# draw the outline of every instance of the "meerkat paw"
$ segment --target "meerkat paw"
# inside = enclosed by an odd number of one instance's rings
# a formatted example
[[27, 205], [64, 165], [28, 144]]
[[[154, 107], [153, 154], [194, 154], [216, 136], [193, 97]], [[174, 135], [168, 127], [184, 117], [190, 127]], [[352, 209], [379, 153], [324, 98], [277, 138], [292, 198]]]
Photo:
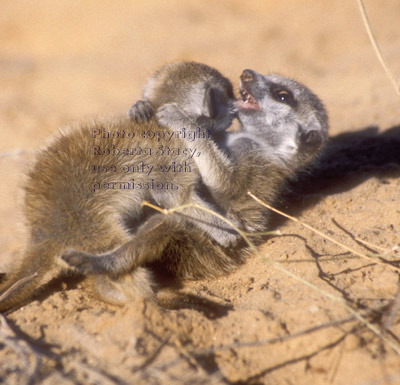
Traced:
[[152, 106], [150, 102], [146, 100], [140, 100], [131, 106], [131, 107], [128, 112], [128, 115], [130, 119], [138, 123], [141, 123], [149, 121], [153, 116], [154, 115], [154, 111]]
[[219, 231], [219, 232], [211, 234], [212, 238], [220, 245], [225, 248], [229, 247], [233, 247], [238, 243], [240, 239], [239, 235], [235, 233], [231, 233], [227, 231]]
[[126, 274], [120, 275], [116, 277], [112, 277], [105, 275], [99, 275], [95, 276], [94, 287], [99, 298], [105, 302], [121, 306], [132, 302], [138, 298], [142, 298], [150, 301], [156, 303], [155, 286], [151, 272], [145, 268], [137, 268]]
[[178, 105], [174, 103], [169, 103], [171, 104], [166, 104], [159, 108], [156, 113], [156, 119], [159, 125], [166, 127], [174, 127], [179, 128], [191, 126], [191, 122], [184, 112]]
[[78, 251], [74, 249], [66, 249], [61, 256], [61, 259], [65, 261], [69, 265], [74, 268], [79, 272], [85, 274], [93, 274], [99, 272], [96, 266], [95, 260], [97, 256], [83, 252]]

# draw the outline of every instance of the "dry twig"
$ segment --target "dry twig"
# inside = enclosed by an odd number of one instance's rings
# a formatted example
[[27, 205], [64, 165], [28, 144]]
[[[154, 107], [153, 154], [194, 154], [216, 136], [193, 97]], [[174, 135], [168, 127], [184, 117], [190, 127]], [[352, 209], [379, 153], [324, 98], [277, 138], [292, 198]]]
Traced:
[[303, 222], [296, 218], [276, 209], [262, 201], [250, 192], [248, 192], [248, 195], [265, 207], [291, 220], [300, 224], [304, 227], [308, 229], [322, 237], [328, 240], [346, 250], [362, 258], [366, 259], [371, 260], [375, 263], [381, 264], [397, 272], [400, 272], [400, 268], [397, 267], [371, 257], [359, 252], [353, 248], [349, 247], [329, 236], [323, 233], [311, 226]]
[[[243, 238], [250, 248], [258, 257], [286, 275], [308, 287], [318, 292], [322, 295], [339, 304], [352, 314], [357, 319], [390, 346], [396, 353], [400, 355], [400, 346], [396, 343], [380, 332], [380, 330], [354, 309], [342, 298], [332, 294], [322, 289], [308, 281], [281, 266], [281, 264], [270, 259], [260, 254], [256, 246], [251, 241], [249, 235], [248, 235], [236, 226], [229, 220], [212, 210], [197, 204], [188, 204], [169, 209], [163, 209], [146, 201], [142, 201], [142, 206], [147, 206], [167, 215], [184, 210], [190, 207], [197, 208], [217, 217], [229, 225]], [[301, 222], [299, 220], [277, 210], [268, 205], [250, 192], [247, 193], [260, 204], [284, 216], [297, 222]], [[332, 241], [342, 246], [345, 246], [334, 240]], [[356, 252], [362, 256], [368, 258], [360, 253]], [[322, 237], [324, 234], [319, 232]], [[349, 249], [345, 247], [347, 251]]]
[[[16, 353], [24, 367], [24, 371], [21, 374], [21, 380], [26, 385], [32, 384], [39, 370], [41, 362], [41, 355], [36, 352], [33, 348], [31, 348], [27, 342], [17, 337], [14, 332], [9, 326], [5, 317], [0, 313], [0, 342], [7, 346]], [[31, 359], [33, 359], [33, 364], [31, 363]]]
[[369, 38], [379, 61], [383, 68], [393, 85], [397, 94], [400, 96], [400, 82], [397, 81], [392, 73], [386, 64], [371, 28], [365, 8], [363, 0], [358, 0], [358, 4], [363, 21], [365, 27]]

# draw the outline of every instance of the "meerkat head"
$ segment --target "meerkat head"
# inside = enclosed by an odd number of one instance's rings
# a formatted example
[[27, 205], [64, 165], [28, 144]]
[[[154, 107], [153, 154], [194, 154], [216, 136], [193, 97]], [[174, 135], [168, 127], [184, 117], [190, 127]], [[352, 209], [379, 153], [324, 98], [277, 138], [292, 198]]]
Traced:
[[150, 101], [155, 111], [166, 103], [175, 103], [179, 105], [187, 115], [195, 117], [202, 116], [209, 119], [210, 127], [216, 131], [223, 131], [229, 127], [236, 115], [236, 108], [235, 99], [231, 82], [223, 76], [215, 69], [204, 64], [193, 62], [179, 62], [165, 65], [152, 76], [144, 88], [143, 96]]
[[276, 74], [262, 75], [247, 68], [240, 77], [240, 88], [241, 100], [237, 101], [238, 115], [244, 131], [249, 133], [268, 143], [268, 148], [273, 148], [276, 155], [286, 162], [305, 163], [312, 158], [326, 141], [328, 124], [326, 112], [320, 100], [305, 86], [291, 79]]

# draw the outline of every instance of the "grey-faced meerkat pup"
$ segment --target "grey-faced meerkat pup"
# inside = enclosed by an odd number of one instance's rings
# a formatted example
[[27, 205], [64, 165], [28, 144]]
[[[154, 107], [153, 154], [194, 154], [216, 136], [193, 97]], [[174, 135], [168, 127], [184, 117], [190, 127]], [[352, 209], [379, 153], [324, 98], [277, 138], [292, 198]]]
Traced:
[[[233, 204], [229, 196], [239, 191], [231, 185], [238, 179], [240, 186], [245, 186], [241, 179], [234, 177], [238, 168], [239, 159], [243, 159], [240, 169], [251, 169], [245, 160], [244, 154], [262, 151], [264, 158], [286, 169], [291, 173], [309, 162], [326, 141], [328, 124], [325, 109], [317, 97], [303, 85], [291, 79], [275, 74], [263, 76], [250, 69], [242, 72], [239, 89], [243, 99], [237, 101], [241, 126], [240, 132], [222, 132], [217, 139], [189, 144], [201, 150], [206, 155], [195, 159], [203, 182], [211, 192], [218, 205], [229, 207]], [[156, 114], [157, 121], [162, 125], [175, 129], [182, 128], [207, 130], [209, 123], [204, 114], [189, 113], [180, 103], [169, 103], [164, 99], [160, 102], [156, 94], [148, 91], [152, 89], [154, 79], [165, 82], [156, 73], [145, 87], [144, 99], [133, 105], [128, 113], [132, 120], [144, 121]], [[163, 89], [173, 87], [171, 83], [167, 86], [163, 85]], [[170, 92], [176, 92], [174, 87]]]
[[[177, 130], [161, 129], [154, 120], [138, 123], [125, 118], [82, 123], [61, 132], [50, 144], [37, 155], [36, 162], [29, 173], [25, 187], [24, 213], [29, 236], [26, 248], [21, 254], [20, 266], [13, 272], [7, 275], [7, 280], [0, 286], [0, 293], [5, 299], [0, 302], [0, 311], [5, 311], [28, 301], [34, 290], [55, 277], [60, 269], [57, 262], [62, 253], [69, 262], [67, 248], [94, 254], [113, 252], [136, 237], [135, 265], [143, 265], [153, 260], [148, 252], [150, 238], [155, 249], [162, 250], [166, 247], [153, 219], [145, 220], [145, 214], [140, 203], [145, 199], [165, 208], [178, 206], [187, 203], [196, 203], [216, 209], [215, 205], [205, 200], [197, 192], [201, 179], [194, 159], [197, 155], [195, 147], [188, 147], [189, 142], [197, 143], [208, 138], [210, 131], [224, 131], [231, 123], [235, 115], [234, 99], [231, 83], [218, 72], [210, 67], [196, 63], [177, 63], [160, 70], [148, 86], [146, 93], [156, 100], [165, 92], [168, 100], [184, 106], [186, 113], [194, 119], [201, 113], [207, 122], [207, 132], [196, 130]], [[153, 297], [151, 275], [146, 268], [118, 268], [114, 271], [95, 277], [95, 289], [101, 298], [112, 303], [123, 303], [133, 296]], [[204, 238], [225, 246], [237, 240], [237, 235], [222, 221], [198, 209], [190, 209], [174, 221], [168, 230], [172, 232], [178, 223], [182, 223], [203, 234]], [[203, 266], [204, 276], [208, 272], [226, 270], [229, 263], [221, 258]], [[182, 85], [179, 92], [172, 93], [169, 80]], [[163, 82], [169, 83], [167, 89], [162, 87]]]
[[[219, 150], [212, 141], [203, 141], [196, 146], [205, 156], [195, 160], [203, 180], [219, 205], [226, 206], [229, 218], [229, 208], [235, 207], [237, 197], [246, 195], [247, 191], [255, 191], [258, 184], [268, 183], [268, 178], [258, 178], [251, 184], [239, 176], [242, 171], [245, 177], [247, 168], [249, 180], [260, 169], [271, 163], [289, 175], [311, 161], [327, 139], [328, 120], [326, 112], [320, 100], [305, 86], [291, 79], [275, 74], [263, 76], [252, 70], [244, 70], [240, 78], [240, 91], [242, 98], [236, 103], [239, 109], [238, 117], [242, 127], [241, 131], [227, 134], [224, 145], [225, 152]], [[186, 115], [177, 104], [165, 104], [157, 113], [157, 119], [160, 124], [172, 127], [204, 127], [201, 117], [194, 119]], [[250, 159], [256, 156], [260, 161], [260, 165], [252, 165]], [[251, 225], [243, 227], [247, 231], [259, 231]], [[279, 186], [281, 183], [271, 183], [271, 186]], [[209, 166], [212, 158], [212, 167]]]
[[[293, 80], [277, 75], [261, 75], [251, 70], [245, 70], [241, 76], [240, 91], [243, 99], [237, 102], [242, 131], [228, 135], [225, 150], [221, 150], [213, 140], [203, 141], [195, 144], [206, 156], [195, 159], [200, 174], [211, 195], [223, 209], [227, 218], [240, 224], [241, 229], [248, 232], [262, 232], [268, 230], [270, 213], [247, 195], [248, 190], [267, 203], [273, 203], [287, 179], [298, 169], [312, 160], [326, 140], [328, 124], [325, 109], [317, 97], [305, 86]], [[165, 215], [156, 213], [133, 235], [131, 240], [112, 252], [96, 255], [88, 253], [70, 252], [65, 258], [69, 264], [86, 274], [117, 274], [140, 266], [137, 256], [142, 245], [147, 245], [147, 264], [151, 263], [183, 278], [196, 278], [208, 275], [218, 275], [243, 261], [250, 249], [244, 244], [224, 247], [214, 241], [203, 232], [198, 231], [177, 214]], [[177, 129], [182, 128], [207, 127], [202, 117], [192, 118], [178, 104], [165, 104], [155, 113], [160, 124]], [[259, 243], [263, 238], [257, 237], [254, 242]]]

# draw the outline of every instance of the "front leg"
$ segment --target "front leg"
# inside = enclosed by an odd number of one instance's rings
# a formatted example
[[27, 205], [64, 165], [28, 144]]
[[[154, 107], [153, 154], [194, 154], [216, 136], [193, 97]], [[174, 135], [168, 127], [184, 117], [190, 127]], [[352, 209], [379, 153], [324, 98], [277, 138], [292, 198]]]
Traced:
[[[223, 247], [234, 247], [240, 238], [240, 236], [228, 223], [216, 216], [206, 211], [196, 207], [190, 207], [180, 212], [179, 215], [180, 215], [193, 223], [198, 228], [202, 230], [212, 239], [218, 244]], [[192, 202], [205, 208], [216, 212], [221, 215], [217, 206], [211, 204], [206, 200], [202, 198], [195, 192], [192, 197]], [[234, 226], [240, 228], [240, 224], [235, 218], [230, 218], [230, 220]]]
[[[202, 179], [204, 183], [208, 188], [219, 204], [223, 204], [226, 199], [231, 195], [232, 191], [236, 191], [239, 187], [235, 178], [237, 165], [230, 160], [225, 152], [219, 148], [213, 139], [206, 136], [203, 138], [199, 138], [195, 140], [186, 142], [189, 147], [197, 149], [202, 154], [194, 158]], [[210, 129], [207, 125], [209, 121], [208, 117], [200, 116], [193, 118], [189, 116], [176, 104], [166, 104], [157, 111], [156, 118], [159, 124], [170, 128], [174, 130], [180, 130], [185, 127], [188, 130], [199, 130], [203, 132]]]
[[[180, 130], [183, 128], [190, 130], [194, 130], [199, 131], [203, 134], [203, 138], [213, 138], [213, 125], [212, 121], [209, 117], [201, 115], [191, 115], [185, 112], [178, 104], [174, 103], [170, 103], [164, 105], [158, 109], [155, 115], [158, 124], [164, 127], [168, 127], [172, 129]], [[193, 143], [196, 142], [196, 143], [201, 139], [195, 141], [191, 141], [187, 144], [194, 146]]]
[[169, 127], [175, 129], [180, 129], [183, 127], [187, 128], [192, 127], [195, 123], [195, 119], [190, 118], [178, 104], [174, 103], [168, 103], [159, 108], [156, 112], [156, 119], [159, 125], [165, 127]]

